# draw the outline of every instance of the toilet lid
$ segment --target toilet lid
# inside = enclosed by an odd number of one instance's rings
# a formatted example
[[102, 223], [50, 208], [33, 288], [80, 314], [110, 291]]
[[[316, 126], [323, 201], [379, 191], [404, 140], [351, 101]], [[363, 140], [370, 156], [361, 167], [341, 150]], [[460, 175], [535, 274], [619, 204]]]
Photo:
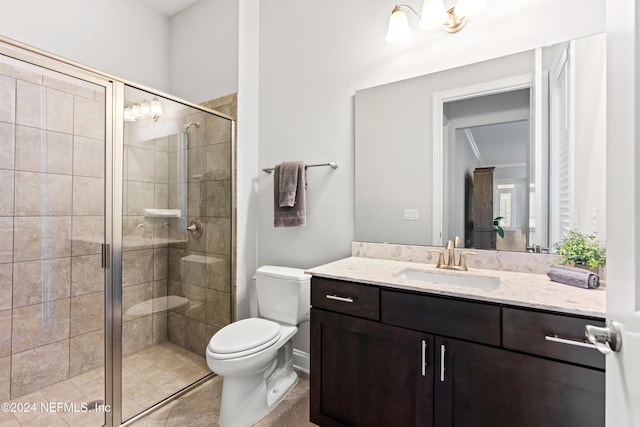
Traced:
[[280, 324], [266, 319], [254, 318], [248, 318], [229, 324], [216, 333], [211, 339], [208, 346], [211, 353], [226, 354], [245, 352], [252, 349], [265, 348], [277, 341], [280, 335]]

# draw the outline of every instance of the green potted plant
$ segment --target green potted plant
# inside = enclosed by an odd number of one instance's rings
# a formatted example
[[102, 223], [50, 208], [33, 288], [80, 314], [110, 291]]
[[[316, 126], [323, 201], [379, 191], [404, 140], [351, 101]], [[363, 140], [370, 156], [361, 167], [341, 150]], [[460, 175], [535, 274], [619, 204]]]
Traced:
[[595, 270], [606, 265], [606, 250], [604, 245], [599, 242], [595, 235], [591, 234], [585, 234], [572, 230], [563, 240], [555, 245], [557, 252], [560, 257], [560, 263], [566, 265], [572, 265], [578, 267], [584, 267]]
[[501, 238], [504, 238], [505, 234], [504, 230], [500, 225], [500, 220], [504, 219], [504, 217], [500, 216], [498, 216], [493, 219], [493, 223], [494, 229]]

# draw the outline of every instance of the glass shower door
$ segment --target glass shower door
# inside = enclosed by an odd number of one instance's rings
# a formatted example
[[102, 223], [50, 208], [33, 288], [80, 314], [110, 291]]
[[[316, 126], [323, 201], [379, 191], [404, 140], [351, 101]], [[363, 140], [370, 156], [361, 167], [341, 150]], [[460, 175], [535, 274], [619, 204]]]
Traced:
[[75, 425], [100, 426], [105, 423], [105, 275], [102, 265], [102, 245], [105, 240], [105, 202], [106, 98], [110, 83], [93, 77], [78, 78], [0, 54], [0, 293], [0, 401], [3, 405], [0, 424], [15, 425]]
[[123, 199], [122, 276], [122, 419], [127, 420], [211, 373], [204, 358], [207, 342], [215, 331], [231, 321], [231, 120], [131, 86], [125, 86], [124, 93]]

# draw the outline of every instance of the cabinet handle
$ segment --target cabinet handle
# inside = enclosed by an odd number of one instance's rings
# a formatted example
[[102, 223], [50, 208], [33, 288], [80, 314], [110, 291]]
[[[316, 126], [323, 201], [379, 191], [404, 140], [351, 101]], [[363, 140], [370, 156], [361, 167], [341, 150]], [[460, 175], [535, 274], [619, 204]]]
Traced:
[[426, 376], [427, 363], [426, 352], [427, 346], [427, 342], [424, 340], [422, 340], [422, 375], [423, 377]]
[[443, 382], [445, 381], [445, 354], [446, 350], [445, 345], [441, 345], [441, 357], [440, 362], [441, 360], [440, 373], [440, 381]]
[[343, 302], [349, 303], [353, 303], [354, 302], [353, 298], [349, 297], [343, 297], [335, 295], [328, 295], [328, 294], [324, 296], [326, 297], [324, 298], [328, 299]]
[[557, 336], [545, 336], [545, 340], [548, 341], [558, 343], [571, 345], [589, 348], [593, 349], [597, 349], [596, 345], [589, 343], [584, 342], [570, 339], [561, 338]]

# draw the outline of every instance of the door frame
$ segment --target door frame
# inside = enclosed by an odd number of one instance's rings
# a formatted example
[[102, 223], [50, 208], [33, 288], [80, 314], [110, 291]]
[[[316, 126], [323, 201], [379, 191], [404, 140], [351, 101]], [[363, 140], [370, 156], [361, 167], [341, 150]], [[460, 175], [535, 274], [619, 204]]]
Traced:
[[[527, 88], [531, 89], [534, 76], [532, 72], [520, 75], [456, 88], [432, 93], [432, 149], [433, 156], [432, 171], [433, 193], [432, 208], [432, 246], [443, 246], [443, 227], [445, 199], [446, 193], [444, 186], [443, 174], [448, 167], [444, 153], [446, 148], [445, 143], [444, 103], [506, 92]], [[537, 141], [531, 141], [537, 145]]]

